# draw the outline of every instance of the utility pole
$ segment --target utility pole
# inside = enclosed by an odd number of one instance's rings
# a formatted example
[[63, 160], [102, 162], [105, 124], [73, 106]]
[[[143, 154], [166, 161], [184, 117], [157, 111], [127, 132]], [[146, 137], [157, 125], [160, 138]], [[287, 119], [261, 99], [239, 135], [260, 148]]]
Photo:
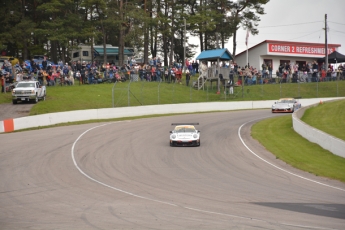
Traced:
[[184, 50], [183, 57], [183, 61], [182, 65], [183, 67], [183, 71], [185, 71], [186, 55], [186, 20], [184, 17], [184, 31], [183, 44]]
[[328, 69], [328, 50], [327, 35], [327, 14], [325, 14], [325, 62], [326, 72]]
[[[172, 65], [173, 65], [174, 61], [173, 58], [174, 60], [174, 31], [175, 33], [174, 28], [174, 17], [175, 11], [174, 13], [175, 5], [173, 5], [172, 7], [171, 20], [172, 18], [171, 27], [171, 43], [170, 47], [171, 47], [169, 58], [169, 64]], [[175, 1], [177, 0], [173, 0], [173, 4], [175, 4]]]

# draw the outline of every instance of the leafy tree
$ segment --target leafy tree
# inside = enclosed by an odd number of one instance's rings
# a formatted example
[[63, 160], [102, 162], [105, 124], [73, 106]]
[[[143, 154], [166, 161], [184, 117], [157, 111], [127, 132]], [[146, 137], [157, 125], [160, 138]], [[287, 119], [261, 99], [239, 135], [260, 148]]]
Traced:
[[260, 19], [259, 15], [263, 15], [264, 14], [264, 10], [263, 5], [264, 5], [270, 1], [268, 0], [243, 0], [231, 4], [233, 16], [232, 25], [234, 33], [233, 34], [233, 51], [232, 55], [235, 56], [236, 54], [236, 49], [237, 45], [236, 40], [237, 31], [241, 26], [244, 28], [249, 30], [252, 35], [258, 34], [259, 32], [257, 28], [255, 28], [259, 25], [257, 24], [260, 20]]

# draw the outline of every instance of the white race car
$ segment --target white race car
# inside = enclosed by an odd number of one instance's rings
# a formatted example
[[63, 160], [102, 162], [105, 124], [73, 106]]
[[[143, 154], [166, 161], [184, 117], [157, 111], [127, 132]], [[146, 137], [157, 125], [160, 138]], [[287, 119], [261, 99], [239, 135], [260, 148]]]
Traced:
[[194, 126], [195, 125], [199, 125], [199, 123], [173, 123], [171, 124], [176, 126], [175, 127], [173, 131], [170, 131], [170, 146], [200, 146], [200, 131], [196, 130]]

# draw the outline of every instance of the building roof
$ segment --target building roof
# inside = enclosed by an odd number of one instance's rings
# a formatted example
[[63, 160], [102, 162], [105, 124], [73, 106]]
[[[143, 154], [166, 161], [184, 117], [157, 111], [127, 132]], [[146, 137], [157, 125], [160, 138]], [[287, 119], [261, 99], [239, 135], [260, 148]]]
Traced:
[[206, 50], [201, 52], [196, 59], [198, 60], [213, 61], [217, 61], [218, 59], [222, 61], [226, 61], [231, 60], [233, 59], [231, 53], [227, 50], [229, 49], [226, 48], [222, 49]]
[[[324, 43], [315, 43], [299, 42], [288, 41], [272, 40], [265, 40], [249, 48], [248, 50], [250, 50], [265, 43], [277, 43], [282, 44], [286, 43], [287, 44], [304, 45], [324, 45]], [[338, 44], [328, 44], [328, 46], [340, 47], [342, 45]], [[236, 56], [240, 55], [246, 52], [246, 50], [243, 51], [235, 55]]]

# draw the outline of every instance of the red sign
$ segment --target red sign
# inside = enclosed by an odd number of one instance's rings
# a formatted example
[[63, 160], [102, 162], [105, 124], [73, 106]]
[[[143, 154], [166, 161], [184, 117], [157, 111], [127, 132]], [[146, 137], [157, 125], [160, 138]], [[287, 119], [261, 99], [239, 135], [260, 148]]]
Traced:
[[[268, 43], [268, 51], [274, 53], [284, 53], [295, 54], [310, 55], [314, 55], [325, 56], [325, 46], [319, 45], [321, 46], [315, 45], [296, 45], [286, 44], [280, 43], [282, 44], [277, 43], [273, 44]], [[329, 54], [335, 51], [335, 47], [328, 47], [328, 54]]]

